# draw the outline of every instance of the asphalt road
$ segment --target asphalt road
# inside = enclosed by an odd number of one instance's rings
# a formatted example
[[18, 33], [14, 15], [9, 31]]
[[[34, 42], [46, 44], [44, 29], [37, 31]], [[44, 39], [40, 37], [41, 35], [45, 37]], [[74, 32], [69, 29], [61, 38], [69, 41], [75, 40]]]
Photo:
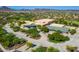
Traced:
[[65, 34], [63, 35], [67, 35], [70, 39], [70, 41], [68, 41], [61, 43], [56, 43], [58, 44], [50, 42], [49, 43], [47, 36], [47, 34], [41, 32], [41, 34], [40, 32], [41, 38], [37, 40], [32, 38], [26, 37], [26, 34], [21, 32], [15, 32], [10, 28], [9, 24], [6, 24], [4, 27], [4, 28], [7, 32], [12, 33], [18, 37], [21, 38], [25, 38], [23, 39], [30, 41], [28, 42], [33, 42], [31, 43], [38, 45], [36, 46], [41, 46], [39, 45], [47, 47], [51, 46], [57, 48], [62, 52], [66, 52], [67, 50], [66, 49], [66, 45], [73, 45], [79, 47], [79, 29], [77, 29], [77, 33], [75, 35]]

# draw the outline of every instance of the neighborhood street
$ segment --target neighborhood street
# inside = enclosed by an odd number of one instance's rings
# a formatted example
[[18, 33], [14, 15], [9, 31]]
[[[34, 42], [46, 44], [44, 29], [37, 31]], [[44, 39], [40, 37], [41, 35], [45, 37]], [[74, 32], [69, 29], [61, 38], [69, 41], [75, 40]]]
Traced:
[[59, 49], [60, 51], [64, 52], [68, 51], [66, 49], [66, 45], [73, 45], [78, 47], [79, 49], [79, 29], [77, 29], [77, 33], [73, 35], [67, 34], [68, 37], [69, 35], [70, 41], [68, 41], [61, 43], [56, 43], [58, 44], [50, 42], [49, 43], [47, 36], [47, 32], [46, 34], [41, 32], [40, 31], [41, 38], [36, 40], [36, 39], [31, 38], [26, 36], [26, 34], [21, 32], [15, 32], [10, 28], [9, 24], [6, 24], [4, 27], [4, 28], [7, 32], [12, 33], [15, 35], [16, 35], [16, 37], [22, 38], [28, 41], [33, 43], [34, 44], [38, 46], [42, 46], [49, 47], [51, 46]]

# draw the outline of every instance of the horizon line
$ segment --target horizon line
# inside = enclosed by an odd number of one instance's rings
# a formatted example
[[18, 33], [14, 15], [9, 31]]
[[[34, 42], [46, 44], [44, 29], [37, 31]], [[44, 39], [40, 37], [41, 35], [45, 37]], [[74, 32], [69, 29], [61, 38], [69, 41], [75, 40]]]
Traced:
[[[79, 10], [79, 6], [5, 6], [12, 9], [20, 10], [23, 9], [30, 9], [28, 10], [37, 9], [48, 9], [61, 10]], [[1, 5], [0, 7], [2, 7]]]

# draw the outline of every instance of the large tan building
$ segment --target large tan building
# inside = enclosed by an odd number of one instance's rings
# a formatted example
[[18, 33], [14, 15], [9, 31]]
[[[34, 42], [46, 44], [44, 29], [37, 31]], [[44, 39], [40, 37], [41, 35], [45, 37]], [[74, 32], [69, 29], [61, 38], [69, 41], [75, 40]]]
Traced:
[[37, 25], [46, 25], [54, 21], [54, 19], [39, 19], [41, 20], [36, 20], [35, 23]]

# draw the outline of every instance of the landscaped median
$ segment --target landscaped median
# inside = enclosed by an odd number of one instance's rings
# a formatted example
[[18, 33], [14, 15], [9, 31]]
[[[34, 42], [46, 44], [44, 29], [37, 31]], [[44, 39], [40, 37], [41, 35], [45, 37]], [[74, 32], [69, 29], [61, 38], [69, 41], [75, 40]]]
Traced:
[[37, 39], [41, 36], [40, 35], [37, 29], [36, 28], [32, 29], [26, 30], [26, 34], [32, 38]]
[[9, 49], [14, 49], [18, 48], [23, 45], [24, 45], [26, 41], [24, 39], [16, 37], [14, 34], [5, 32], [4, 31], [1, 27], [0, 30], [0, 42], [4, 48]]
[[68, 36], [65, 36], [57, 32], [50, 34], [48, 34], [48, 41], [55, 43], [59, 43], [63, 42], [68, 41], [70, 40]]
[[39, 46], [38, 48], [34, 49], [32, 49], [32, 52], [58, 52], [60, 51], [56, 48], [52, 47], [47, 47]]

